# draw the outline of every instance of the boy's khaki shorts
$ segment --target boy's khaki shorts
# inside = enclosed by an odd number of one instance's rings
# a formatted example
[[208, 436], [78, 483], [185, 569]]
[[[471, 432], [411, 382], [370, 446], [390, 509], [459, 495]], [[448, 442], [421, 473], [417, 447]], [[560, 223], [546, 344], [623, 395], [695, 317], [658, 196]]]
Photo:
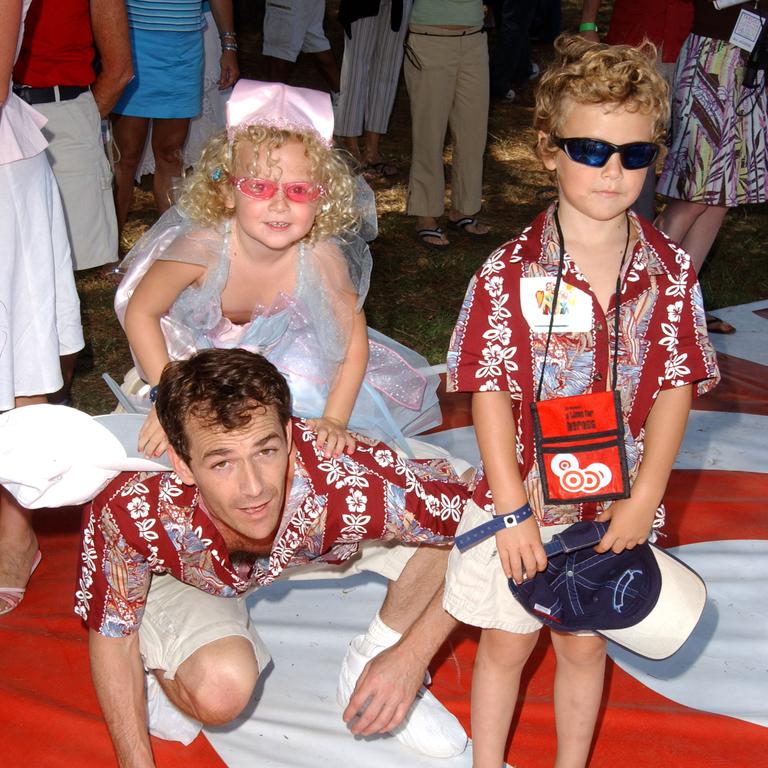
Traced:
[[[544, 624], [522, 608], [510, 590], [496, 550], [495, 537], [491, 536], [461, 554], [455, 546], [450, 553], [443, 604], [446, 611], [465, 624], [487, 629], [498, 629], [517, 634], [527, 634], [539, 630]], [[492, 514], [471, 501], [467, 505], [457, 531], [457, 536], [491, 519]], [[554, 525], [540, 528], [542, 542], [547, 543], [556, 534], [566, 529], [569, 525]]]

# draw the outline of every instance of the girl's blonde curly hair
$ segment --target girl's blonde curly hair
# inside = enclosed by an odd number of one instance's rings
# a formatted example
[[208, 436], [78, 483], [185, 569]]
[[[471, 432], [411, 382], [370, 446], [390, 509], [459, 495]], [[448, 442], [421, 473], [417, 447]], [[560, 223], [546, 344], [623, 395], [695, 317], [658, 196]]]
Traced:
[[[649, 115], [653, 120], [652, 141], [663, 144], [669, 117], [669, 87], [656, 68], [656, 47], [646, 40], [638, 47], [592, 43], [574, 35], [562, 34], [554, 42], [556, 57], [555, 63], [543, 74], [536, 91], [533, 127], [549, 137], [560, 134], [569, 114], [569, 101], [575, 104], [615, 106]], [[558, 149], [549, 141], [537, 141], [535, 150], [540, 159]]]
[[[359, 226], [359, 215], [354, 203], [355, 183], [349, 166], [340, 150], [330, 148], [314, 133], [302, 133], [289, 129], [260, 124], [238, 126], [233, 133], [221, 132], [210, 139], [193, 171], [185, 180], [178, 203], [185, 213], [203, 226], [214, 227], [235, 214], [231, 204], [233, 189], [229, 181], [234, 172], [239, 152], [245, 145], [253, 149], [252, 173], [274, 178], [273, 169], [278, 168], [272, 153], [288, 142], [295, 141], [302, 143], [310, 165], [311, 181], [322, 185], [323, 193], [319, 199], [314, 223], [307, 237], [309, 242], [318, 242], [332, 236]], [[266, 168], [255, 166], [259, 159], [266, 163]]]

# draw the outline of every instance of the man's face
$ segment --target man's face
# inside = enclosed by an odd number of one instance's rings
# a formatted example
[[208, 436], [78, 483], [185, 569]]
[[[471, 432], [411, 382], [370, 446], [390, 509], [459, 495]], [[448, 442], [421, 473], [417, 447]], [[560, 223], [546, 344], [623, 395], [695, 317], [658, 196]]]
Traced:
[[208, 513], [230, 549], [257, 552], [267, 552], [273, 540], [283, 511], [291, 447], [290, 424], [283, 426], [274, 406], [254, 408], [250, 423], [243, 429], [227, 431], [218, 426], [208, 426], [192, 416], [186, 422], [190, 459], [187, 463], [170, 448], [169, 453], [174, 469], [184, 483], [197, 485]]

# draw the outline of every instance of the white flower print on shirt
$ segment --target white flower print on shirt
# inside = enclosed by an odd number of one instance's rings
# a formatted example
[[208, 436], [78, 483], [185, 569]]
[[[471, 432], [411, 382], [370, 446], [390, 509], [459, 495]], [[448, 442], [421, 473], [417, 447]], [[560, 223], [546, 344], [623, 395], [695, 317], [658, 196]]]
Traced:
[[157, 532], [153, 530], [154, 526], [157, 521], [156, 519], [148, 519], [146, 520], [137, 520], [135, 524], [139, 531], [141, 537], [148, 541], [156, 540], [160, 537]]
[[678, 353], [665, 362], [665, 376], [666, 380], [671, 381], [675, 384], [680, 384], [683, 382], [676, 382], [674, 379], [690, 374], [690, 369], [684, 364], [688, 356], [686, 353]]
[[683, 301], [677, 301], [667, 306], [667, 313], [668, 319], [670, 323], [679, 324], [681, 320], [683, 305]]
[[137, 476], [133, 476], [122, 486], [119, 493], [122, 497], [138, 494], [145, 494], [149, 493], [148, 486]]
[[457, 522], [460, 520], [463, 509], [463, 499], [459, 496], [448, 496], [441, 493], [439, 509], [440, 508], [439, 516], [443, 520], [451, 519]]
[[366, 509], [368, 499], [360, 490], [353, 490], [347, 497], [346, 502], [350, 512], [363, 513]]
[[374, 460], [382, 467], [387, 467], [391, 466], [394, 462], [394, 458], [391, 452], [387, 450], [377, 450], [373, 455]]
[[665, 291], [665, 295], [676, 297], [685, 297], [686, 293], [687, 276], [687, 272], [681, 272], [681, 274], [677, 277], [670, 275], [669, 278], [670, 284]]
[[141, 518], [146, 518], [150, 510], [150, 506], [145, 497], [139, 496], [134, 498], [128, 503], [127, 508], [132, 519], [137, 520]]
[[485, 282], [484, 287], [488, 294], [492, 297], [497, 297], [502, 295], [504, 284], [504, 279], [496, 274]]
[[505, 347], [510, 343], [512, 336], [512, 332], [507, 321], [499, 322], [494, 318], [489, 318], [490, 329], [483, 333], [483, 337], [491, 342], [497, 342]]
[[318, 469], [326, 473], [326, 482], [330, 485], [335, 485], [337, 488], [342, 486], [340, 480], [344, 477], [343, 466], [335, 459], [330, 459], [332, 460], [322, 462], [318, 465]]
[[[516, 352], [516, 348], [510, 348], [506, 349], [499, 344], [489, 344], [482, 350], [483, 364], [479, 366], [475, 375], [478, 378], [486, 378], [490, 376], [500, 377], [503, 374], [502, 365], [508, 370], [516, 370], [516, 365], [510, 360]], [[509, 359], [511, 367], [506, 364]]]
[[342, 514], [342, 520], [345, 524], [340, 533], [341, 540], [346, 541], [359, 539], [367, 533], [367, 525], [371, 519], [371, 515], [355, 514]]

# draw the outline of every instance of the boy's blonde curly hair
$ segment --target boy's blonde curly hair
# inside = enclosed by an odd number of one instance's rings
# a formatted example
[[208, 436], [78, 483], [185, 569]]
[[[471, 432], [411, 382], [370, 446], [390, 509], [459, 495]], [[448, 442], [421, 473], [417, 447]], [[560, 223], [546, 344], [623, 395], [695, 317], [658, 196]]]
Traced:
[[[350, 168], [341, 151], [327, 147], [317, 135], [261, 124], [238, 126], [231, 135], [224, 131], [210, 139], [193, 171], [185, 180], [178, 203], [185, 213], [203, 226], [214, 227], [235, 214], [230, 200], [235, 188], [228, 181], [234, 173], [239, 150], [246, 145], [253, 148], [253, 160], [251, 172], [269, 178], [274, 178], [277, 164], [273, 158], [274, 151], [291, 141], [302, 142], [310, 165], [311, 181], [322, 185], [324, 194], [319, 198], [314, 223], [307, 237], [308, 242], [318, 242], [347, 230], [359, 227], [359, 215], [354, 205], [355, 184]], [[266, 168], [256, 166], [258, 158], [266, 162]]]
[[[669, 87], [656, 68], [656, 47], [646, 40], [638, 47], [592, 43], [574, 35], [562, 34], [554, 42], [556, 61], [542, 76], [536, 91], [533, 127], [550, 137], [559, 135], [568, 116], [568, 101], [578, 104], [622, 107], [628, 111], [638, 111], [653, 118], [653, 127], [651, 140], [663, 146], [669, 115]], [[542, 160], [546, 154], [557, 152], [557, 147], [549, 141], [537, 141], [535, 148], [537, 156]]]

